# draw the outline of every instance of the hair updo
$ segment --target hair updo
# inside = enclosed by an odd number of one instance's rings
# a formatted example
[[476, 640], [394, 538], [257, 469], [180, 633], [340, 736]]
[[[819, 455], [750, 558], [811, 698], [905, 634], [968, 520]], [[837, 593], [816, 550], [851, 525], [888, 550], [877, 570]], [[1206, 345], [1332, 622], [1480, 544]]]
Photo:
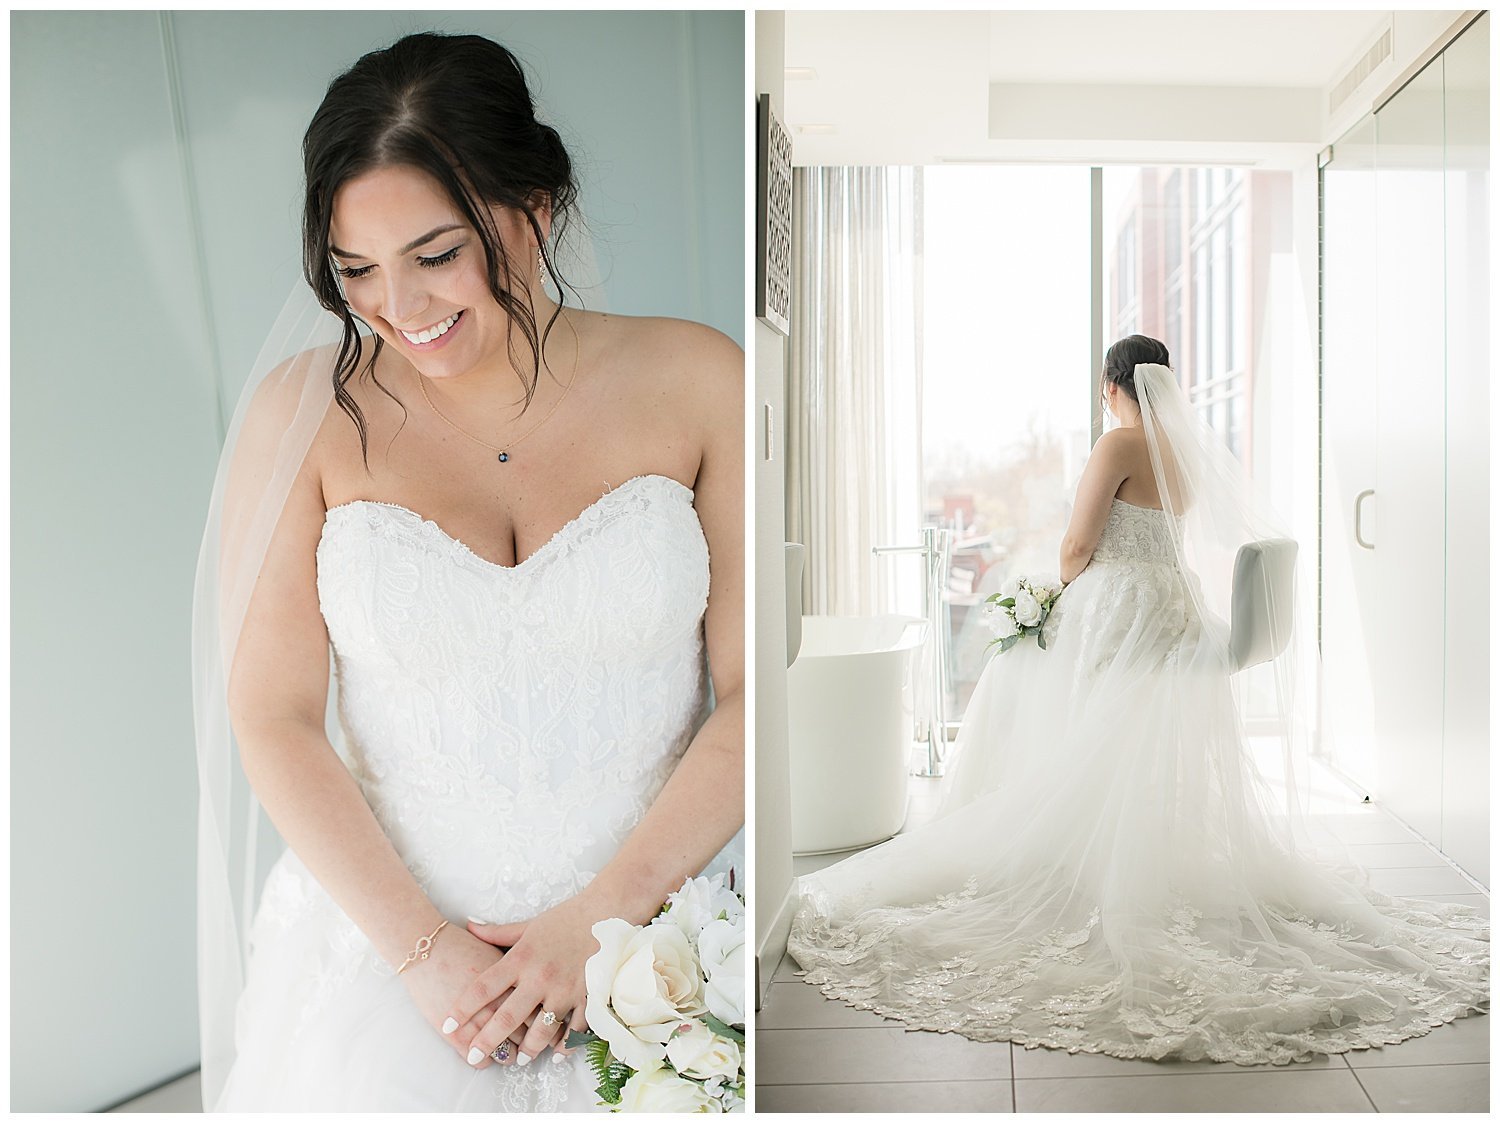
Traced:
[[1134, 377], [1135, 365], [1143, 363], [1170, 366], [1168, 348], [1158, 340], [1137, 334], [1122, 338], [1109, 347], [1105, 355], [1103, 381], [1116, 383], [1132, 400], [1139, 403]]
[[[550, 202], [554, 244], [571, 217], [578, 192], [572, 163], [556, 130], [538, 120], [520, 63], [509, 50], [482, 36], [424, 32], [406, 36], [387, 48], [366, 54], [331, 82], [304, 136], [303, 275], [322, 305], [343, 320], [343, 336], [334, 375], [335, 397], [357, 426], [368, 470], [365, 418], [345, 386], [360, 362], [362, 348], [356, 320], [343, 295], [330, 260], [330, 229], [335, 193], [348, 180], [381, 167], [408, 166], [431, 174], [476, 233], [484, 252], [490, 292], [520, 331], [511, 333], [511, 353], [519, 370], [531, 369], [524, 400], [529, 407], [540, 375], [542, 352], [560, 307], [539, 331], [528, 289], [512, 294], [514, 274], [530, 272], [531, 263], [508, 260], [485, 204], [506, 206], [524, 214], [541, 248], [545, 267], [561, 296], [565, 289], [535, 213], [541, 202]], [[384, 342], [377, 333], [366, 371], [372, 373]], [[518, 361], [518, 334], [530, 352], [528, 361]]]

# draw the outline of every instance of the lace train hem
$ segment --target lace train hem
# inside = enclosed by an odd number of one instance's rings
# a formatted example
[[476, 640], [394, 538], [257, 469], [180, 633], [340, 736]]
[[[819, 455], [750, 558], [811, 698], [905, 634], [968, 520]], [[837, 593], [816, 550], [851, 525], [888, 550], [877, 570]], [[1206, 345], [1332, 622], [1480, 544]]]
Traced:
[[796, 917], [789, 949], [800, 966], [799, 977], [833, 1000], [901, 1022], [909, 1029], [955, 1034], [972, 1039], [1136, 1059], [1227, 1062], [1243, 1066], [1302, 1064], [1319, 1057], [1401, 1043], [1473, 1013], [1488, 1013], [1488, 923], [1470, 906], [1407, 901], [1364, 889], [1381, 926], [1320, 922], [1308, 916], [1268, 913], [1279, 939], [1260, 943], [1226, 940], [1223, 927], [1204, 925], [1208, 939], [1199, 936], [1202, 914], [1179, 899], [1148, 958], [1121, 966], [1108, 957], [1097, 907], [1079, 927], [1066, 925], [1022, 939], [996, 934], [988, 951], [924, 961], [896, 934], [935, 914], [982, 904], [972, 883], [927, 905], [869, 910], [838, 926], [806, 896]]

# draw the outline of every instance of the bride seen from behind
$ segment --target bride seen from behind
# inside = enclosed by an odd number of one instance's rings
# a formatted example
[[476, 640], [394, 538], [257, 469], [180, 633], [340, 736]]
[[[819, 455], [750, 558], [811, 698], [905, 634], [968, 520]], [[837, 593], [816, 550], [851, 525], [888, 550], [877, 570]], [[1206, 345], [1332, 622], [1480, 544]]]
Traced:
[[[1404, 1040], [1488, 1006], [1488, 924], [1472, 907], [1385, 896], [1306, 811], [1309, 703], [1299, 691], [1294, 570], [1278, 578], [1275, 559], [1295, 549], [1229, 452], [1189, 402], [1159, 340], [1130, 335], [1106, 354], [1102, 394], [1121, 425], [1100, 437], [1083, 472], [1059, 557], [1064, 587], [1041, 625], [1041, 644], [1025, 637], [988, 662], [971, 698], [936, 819], [803, 878], [789, 948], [807, 980], [827, 995], [923, 1030], [1129, 1058], [1285, 1064]], [[1236, 672], [1262, 662], [1269, 678], [1252, 740], [1230, 682]]]
[[[585, 1025], [584, 961], [599, 947], [590, 927], [607, 917], [645, 924], [668, 895], [717, 856], [743, 823], [743, 354], [726, 336], [688, 321], [597, 313], [569, 304], [564, 233], [578, 193], [572, 163], [555, 130], [538, 120], [517, 59], [484, 37], [417, 34], [364, 57], [331, 84], [305, 136], [304, 273], [322, 308], [268, 343], [227, 439], [205, 541], [195, 613], [203, 815], [200, 843], [200, 941], [206, 1106], [219, 1110], [591, 1110], [597, 1081], [565, 1037]], [[233, 826], [231, 730], [248, 783], [287, 846], [255, 905], [233, 903], [254, 837]], [[330, 678], [334, 671], [347, 766], [324, 730]], [[334, 313], [334, 336], [304, 328]], [[328, 344], [279, 350], [299, 334]]]

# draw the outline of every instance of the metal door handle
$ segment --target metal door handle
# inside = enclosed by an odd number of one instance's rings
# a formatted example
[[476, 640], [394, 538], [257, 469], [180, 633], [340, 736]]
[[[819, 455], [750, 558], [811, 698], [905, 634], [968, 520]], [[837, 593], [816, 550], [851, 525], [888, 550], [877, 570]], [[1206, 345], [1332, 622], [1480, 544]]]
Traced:
[[1374, 489], [1368, 489], [1363, 491], [1356, 497], [1354, 505], [1354, 534], [1357, 544], [1366, 549], [1373, 550], [1375, 546], [1365, 540], [1362, 533], [1362, 502], [1368, 497], [1375, 494]]

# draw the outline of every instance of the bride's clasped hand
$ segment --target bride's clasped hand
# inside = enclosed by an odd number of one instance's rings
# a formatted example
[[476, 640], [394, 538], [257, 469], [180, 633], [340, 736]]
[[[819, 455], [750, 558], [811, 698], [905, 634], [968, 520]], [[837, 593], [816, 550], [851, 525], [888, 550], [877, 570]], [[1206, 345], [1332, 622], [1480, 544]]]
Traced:
[[470, 919], [468, 926], [473, 936], [505, 952], [466, 984], [438, 1021], [441, 1029], [470, 1064], [483, 1065], [500, 1043], [522, 1034], [515, 1063], [525, 1065], [550, 1047], [558, 1057], [565, 1054], [568, 1033], [586, 1028], [584, 967], [589, 957], [600, 948], [591, 928], [598, 921], [624, 915], [625, 904], [591, 888], [529, 920], [505, 924], [479, 924]]

